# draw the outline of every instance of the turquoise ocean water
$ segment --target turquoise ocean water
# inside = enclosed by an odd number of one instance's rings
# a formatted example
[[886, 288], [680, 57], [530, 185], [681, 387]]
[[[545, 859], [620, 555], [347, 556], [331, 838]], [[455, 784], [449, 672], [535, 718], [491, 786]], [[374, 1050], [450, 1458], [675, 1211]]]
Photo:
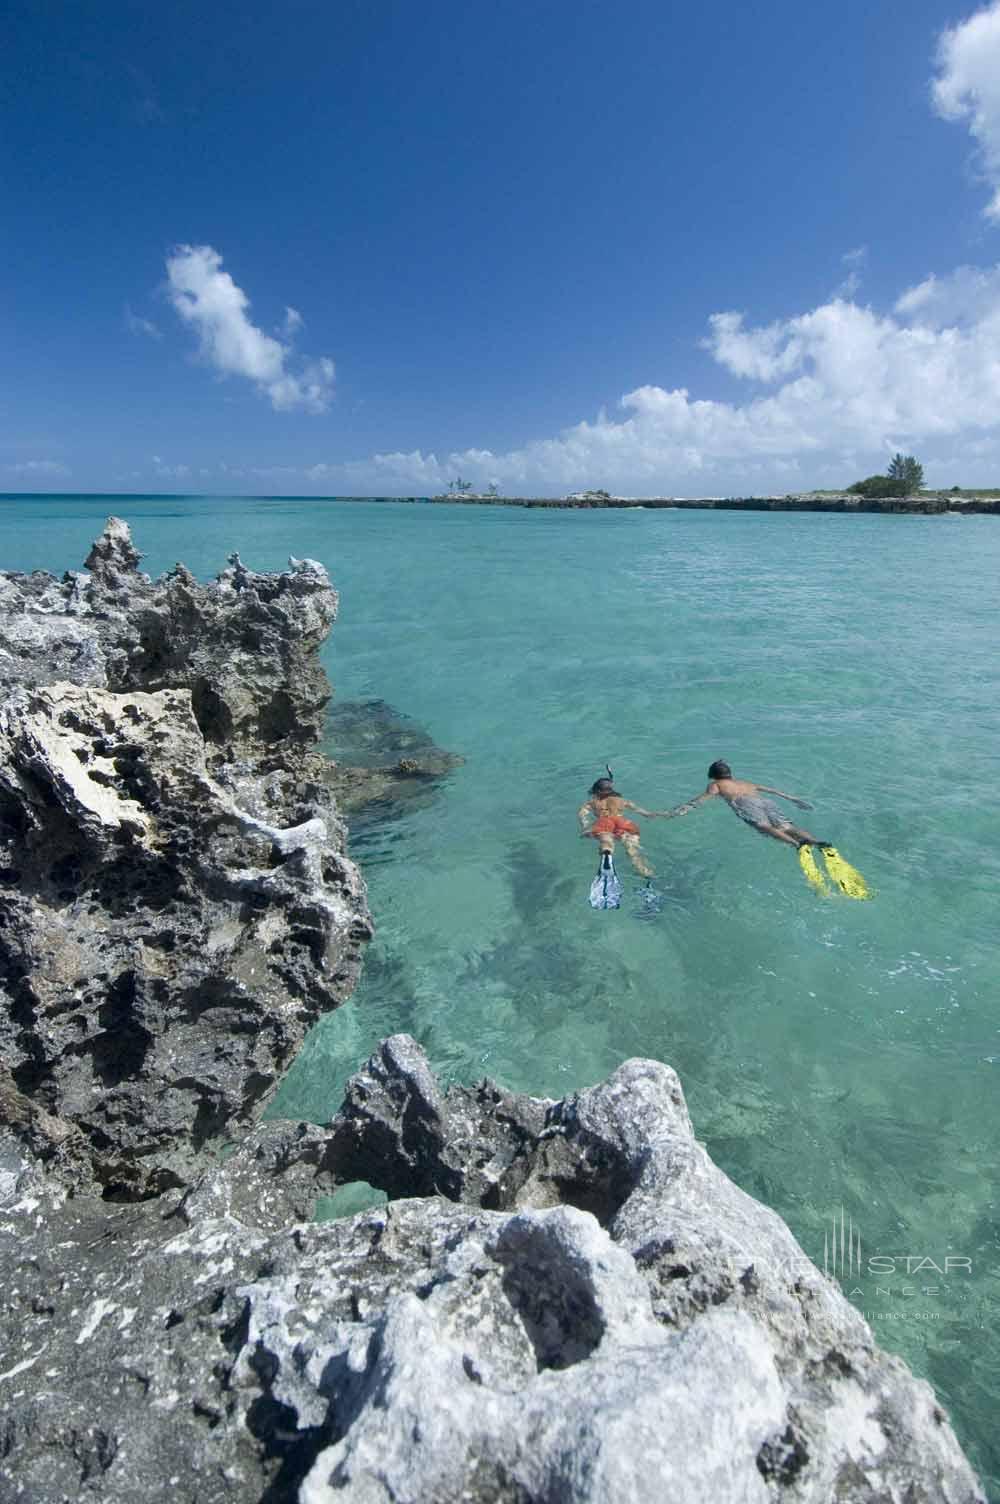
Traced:
[[[367, 875], [378, 932], [354, 999], [315, 1028], [272, 1111], [324, 1121], [336, 1110], [344, 1080], [386, 1032], [414, 1033], [446, 1080], [471, 1081], [487, 1073], [513, 1088], [553, 1097], [601, 1078], [630, 1055], [661, 1058], [680, 1072], [698, 1135], [735, 1181], [774, 1207], [817, 1261], [843, 1210], [861, 1239], [863, 1274], [840, 1281], [882, 1342], [932, 1381], [950, 1410], [964, 1445], [1000, 1500], [996, 1405], [1000, 1387], [1000, 1220], [997, 1205], [1000, 1056], [997, 943], [1000, 834], [996, 795], [1000, 738], [1000, 521], [994, 518], [827, 516], [654, 511], [562, 512], [302, 500], [85, 498], [0, 500], [1, 568], [78, 568], [108, 513], [126, 517], [151, 574], [182, 560], [203, 578], [217, 573], [234, 547], [252, 569], [282, 568], [290, 554], [321, 559], [341, 593], [341, 615], [325, 653], [338, 700], [384, 699], [465, 759], [428, 807], [358, 826], [351, 849]], [[878, 891], [870, 904], [813, 895], [791, 850], [756, 836], [717, 801], [679, 821], [646, 823], [642, 841], [657, 869], [663, 911], [651, 917], [622, 859], [626, 898], [620, 912], [593, 913], [586, 902], [597, 850], [578, 838], [574, 813], [608, 760], [626, 797], [661, 809], [703, 790], [708, 762], [722, 756], [741, 774], [804, 795], [816, 806], [802, 821], [838, 846]]]

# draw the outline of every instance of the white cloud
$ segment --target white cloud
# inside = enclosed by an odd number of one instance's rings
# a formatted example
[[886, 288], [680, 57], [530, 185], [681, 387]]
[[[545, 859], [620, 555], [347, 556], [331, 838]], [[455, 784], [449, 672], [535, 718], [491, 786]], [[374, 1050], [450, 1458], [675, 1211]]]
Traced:
[[50, 460], [29, 460], [8, 465], [4, 468], [16, 474], [21, 474], [31, 476], [67, 476], [71, 474], [70, 468], [63, 463]]
[[990, 219], [1000, 220], [1000, 2], [975, 13], [966, 20], [944, 31], [938, 43], [937, 62], [939, 74], [931, 86], [934, 107], [944, 119], [967, 122], [969, 130], [977, 144], [985, 176], [994, 192], [985, 212]]
[[727, 312], [710, 315], [709, 322], [712, 333], [702, 344], [735, 376], [771, 381], [794, 370], [801, 360], [801, 348], [797, 341], [788, 335], [788, 325], [780, 323], [750, 331], [743, 329], [743, 313]]
[[[907, 288], [887, 314], [855, 301], [869, 253], [862, 244], [841, 256], [846, 276], [830, 298], [802, 314], [755, 327], [738, 311], [711, 314], [704, 346], [727, 373], [753, 385], [744, 402], [693, 399], [686, 388], [646, 384], [621, 396], [616, 417], [605, 414], [502, 454], [474, 448], [443, 455], [422, 451], [381, 453], [340, 469], [345, 480], [359, 485], [436, 490], [460, 472], [479, 486], [495, 480], [508, 494], [602, 485], [634, 493], [733, 492], [843, 483], [881, 465], [896, 448], [918, 450], [927, 467], [957, 468], [957, 456], [995, 465], [1000, 445], [1000, 266], [962, 267]], [[994, 195], [986, 213], [1000, 221], [1000, 6], [1000, 0], [941, 34], [932, 98], [940, 116], [969, 123]], [[333, 480], [333, 468], [315, 467], [311, 478]]]
[[[238, 375], [250, 378], [278, 412], [300, 408], [315, 414], [326, 410], [333, 394], [334, 362], [326, 357], [307, 362], [298, 375], [289, 369], [291, 347], [255, 326], [248, 317], [249, 298], [222, 267], [222, 256], [210, 246], [181, 245], [167, 258], [168, 294], [177, 314], [198, 333], [201, 356], [223, 375]], [[285, 315], [292, 314], [301, 321], [295, 310], [288, 309]]]
[[841, 256], [841, 261], [846, 270], [846, 275], [833, 292], [832, 297], [842, 299], [853, 299], [862, 285], [864, 269], [867, 263], [868, 249], [864, 244], [846, 252]]
[[157, 340], [162, 339], [162, 333], [158, 327], [149, 320], [135, 314], [127, 303], [124, 310], [125, 318], [125, 324], [128, 331], [134, 335], [147, 337]]
[[621, 396], [618, 410], [504, 453], [476, 447], [444, 454], [420, 450], [382, 453], [344, 466], [318, 465], [304, 473], [310, 481], [366, 490], [436, 491], [460, 472], [479, 486], [494, 481], [508, 494], [540, 494], [603, 485], [626, 494], [731, 494], [846, 483], [880, 467], [897, 448], [918, 452], [926, 466], [953, 465], [955, 453], [992, 455], [1000, 408], [1000, 267], [960, 269], [948, 277], [931, 278], [902, 294], [890, 315], [837, 297], [801, 315], [762, 326], [747, 325], [743, 315], [731, 312], [712, 315], [706, 345], [723, 368], [751, 385], [745, 401], [696, 400], [686, 389], [647, 384]]
[[291, 338], [304, 325], [304, 319], [300, 312], [291, 306], [286, 306], [284, 319], [280, 330], [286, 338]]
[[965, 265], [939, 278], [933, 274], [903, 294], [895, 305], [895, 312], [910, 322], [941, 330], [950, 325], [971, 329], [977, 326], [994, 326], [1000, 306], [1000, 266], [982, 268]]

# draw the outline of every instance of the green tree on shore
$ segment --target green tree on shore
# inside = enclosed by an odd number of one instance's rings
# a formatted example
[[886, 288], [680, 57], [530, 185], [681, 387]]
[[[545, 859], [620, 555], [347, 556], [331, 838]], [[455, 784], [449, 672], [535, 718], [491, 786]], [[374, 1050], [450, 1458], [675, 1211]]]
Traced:
[[847, 493], [867, 498], [880, 498], [894, 495], [893, 484], [886, 474], [876, 474], [854, 483], [847, 488]]
[[849, 486], [848, 493], [868, 498], [891, 497], [901, 497], [918, 493], [924, 485], [923, 467], [913, 455], [905, 456], [898, 452], [891, 460], [887, 473], [870, 476]]
[[888, 469], [888, 477], [899, 488], [895, 494], [903, 495], [916, 494], [922, 487], [924, 483], [923, 467], [914, 456], [897, 453], [893, 456]]

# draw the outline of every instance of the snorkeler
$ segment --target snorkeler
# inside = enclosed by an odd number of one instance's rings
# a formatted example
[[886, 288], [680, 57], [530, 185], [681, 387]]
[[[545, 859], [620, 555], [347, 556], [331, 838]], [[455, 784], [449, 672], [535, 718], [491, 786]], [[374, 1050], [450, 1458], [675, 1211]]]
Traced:
[[742, 820], [760, 833], [798, 848], [807, 845], [829, 845], [791, 823], [771, 800], [762, 796], [769, 794], [776, 795], [804, 809], [812, 807], [807, 801], [779, 790], [733, 777], [729, 764], [719, 759], [708, 768], [709, 785], [703, 794], [664, 813], [664, 818], [670, 818], [688, 813], [699, 805], [716, 796], [721, 796]]
[[640, 832], [638, 826], [624, 815], [624, 810], [633, 810], [641, 816], [652, 817], [652, 813], [625, 799], [615, 791], [609, 769], [609, 776], [598, 779], [591, 787], [588, 800], [578, 810], [581, 837], [592, 837], [599, 840], [603, 866], [605, 857], [610, 859], [616, 839], [620, 839], [634, 868], [642, 876], [651, 878], [654, 870], [647, 861], [639, 846]]
[[719, 760], [712, 763], [708, 770], [709, 783], [705, 793], [663, 814], [665, 818], [683, 815], [715, 796], [721, 796], [742, 820], [760, 833], [797, 848], [801, 867], [807, 880], [817, 893], [827, 893], [825, 880], [817, 865], [811, 847], [817, 847], [822, 854], [828, 876], [843, 895], [853, 899], [869, 899], [872, 895], [862, 875], [845, 860], [831, 843], [819, 839], [789, 821], [767, 795], [776, 795], [806, 810], [812, 807], [807, 801], [774, 788], [734, 778], [727, 762]]

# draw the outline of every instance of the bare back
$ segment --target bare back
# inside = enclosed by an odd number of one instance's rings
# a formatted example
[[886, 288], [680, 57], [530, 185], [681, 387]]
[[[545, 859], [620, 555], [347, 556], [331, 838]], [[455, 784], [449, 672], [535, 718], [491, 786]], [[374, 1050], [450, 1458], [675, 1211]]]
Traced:
[[729, 802], [736, 798], [743, 798], [754, 795], [761, 791], [761, 786], [751, 781], [729, 777], [715, 780], [709, 784], [706, 793], [719, 795]]
[[612, 795], [601, 798], [595, 797], [589, 801], [589, 808], [593, 810], [598, 818], [620, 818], [626, 808], [634, 808], [630, 802], [617, 795]]

